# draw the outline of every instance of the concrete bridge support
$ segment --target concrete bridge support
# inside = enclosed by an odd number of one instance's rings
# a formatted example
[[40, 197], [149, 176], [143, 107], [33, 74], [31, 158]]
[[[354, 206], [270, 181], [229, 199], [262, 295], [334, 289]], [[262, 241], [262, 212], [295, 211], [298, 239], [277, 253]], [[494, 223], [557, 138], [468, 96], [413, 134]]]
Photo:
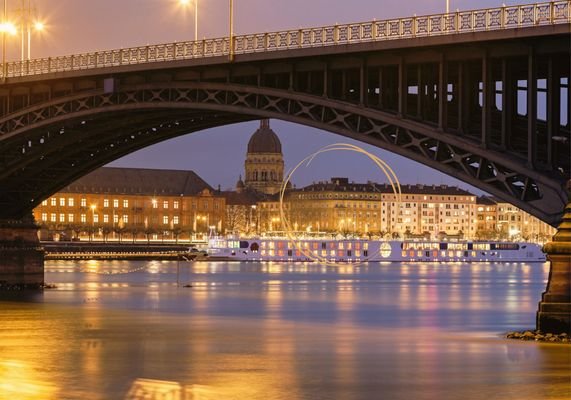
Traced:
[[44, 282], [44, 254], [43, 250], [40, 246], [37, 234], [38, 228], [31, 215], [21, 220], [0, 220], [0, 289], [37, 289], [41, 288]]
[[537, 315], [537, 329], [542, 332], [551, 333], [566, 333], [571, 334], [571, 202], [567, 204], [563, 219], [552, 242], [545, 245], [544, 250], [547, 254], [551, 264], [547, 288], [542, 297]]

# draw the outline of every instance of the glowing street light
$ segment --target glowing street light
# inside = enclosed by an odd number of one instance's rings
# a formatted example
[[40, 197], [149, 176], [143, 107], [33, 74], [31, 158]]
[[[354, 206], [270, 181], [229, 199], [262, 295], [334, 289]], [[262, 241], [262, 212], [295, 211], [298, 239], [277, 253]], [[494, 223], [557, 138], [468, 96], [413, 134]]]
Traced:
[[194, 40], [198, 42], [198, 0], [179, 0], [179, 4], [184, 7], [185, 7], [189, 6], [193, 1], [194, 3]]
[[95, 204], [91, 204], [90, 208], [92, 212], [92, 227], [91, 232], [89, 238], [91, 243], [95, 232], [95, 211], [97, 207]]
[[45, 25], [43, 22], [39, 21], [35, 21], [32, 25], [28, 21], [27, 34], [27, 60], [31, 60], [31, 39], [32, 27], [33, 25], [33, 30], [37, 33], [42, 33], [45, 29]]
[[7, 20], [7, 0], [4, 0], [4, 6], [2, 22], [0, 24], [0, 33], [2, 33], [2, 80], [5, 81], [7, 73], [6, 54], [6, 34], [15, 35], [17, 31], [15, 25]]

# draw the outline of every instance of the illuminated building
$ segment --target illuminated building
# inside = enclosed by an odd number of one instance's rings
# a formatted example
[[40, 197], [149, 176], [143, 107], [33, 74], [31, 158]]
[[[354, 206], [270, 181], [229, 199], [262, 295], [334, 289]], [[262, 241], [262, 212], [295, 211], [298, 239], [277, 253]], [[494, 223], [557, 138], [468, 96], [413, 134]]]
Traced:
[[41, 234], [43, 239], [52, 237], [66, 239], [75, 238], [105, 240], [180, 240], [188, 240], [197, 234], [202, 236], [208, 232], [210, 227], [222, 229], [225, 217], [225, 199], [192, 171], [121, 168], [101, 168], [87, 175], [53, 195], [34, 210], [35, 218], [42, 228]]

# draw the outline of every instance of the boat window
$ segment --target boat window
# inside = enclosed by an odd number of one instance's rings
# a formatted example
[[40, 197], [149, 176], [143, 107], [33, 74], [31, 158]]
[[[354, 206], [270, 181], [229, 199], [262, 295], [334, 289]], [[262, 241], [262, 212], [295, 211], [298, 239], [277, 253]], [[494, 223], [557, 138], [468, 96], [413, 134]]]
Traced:
[[249, 248], [249, 242], [247, 241], [240, 241], [240, 246], [239, 244], [240, 249], [245, 249]]

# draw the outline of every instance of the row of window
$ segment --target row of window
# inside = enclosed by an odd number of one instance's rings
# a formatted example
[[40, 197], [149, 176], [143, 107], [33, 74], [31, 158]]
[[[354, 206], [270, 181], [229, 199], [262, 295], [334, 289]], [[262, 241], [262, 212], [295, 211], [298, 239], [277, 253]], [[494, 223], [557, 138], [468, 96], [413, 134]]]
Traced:
[[[364, 194], [342, 193], [344, 194], [331, 193], [309, 194], [301, 193], [297, 195], [297, 198], [302, 199], [378, 199], [382, 196], [378, 194], [370, 194], [366, 193]], [[472, 203], [475, 202], [476, 198], [472, 196], [464, 196], [460, 197], [452, 196], [448, 196], [447, 199], [449, 201], [467, 201]], [[423, 196], [422, 200], [426, 201], [429, 200], [434, 200], [434, 198], [441, 200], [445, 200], [446, 196]], [[406, 200], [421, 200], [420, 197], [418, 198], [412, 195], [409, 198], [409, 194], [400, 196]], [[387, 197], [394, 198], [394, 195], [387, 195]]]
[[[72, 223], [76, 222], [74, 214], [68, 214], [62, 213], [58, 214], [54, 213], [49, 214], [45, 212], [41, 214], [41, 218], [43, 222], [48, 222], [48, 216], [49, 218], [49, 222]], [[125, 224], [129, 223], [129, 215], [121, 215], [123, 216], [115, 215], [111, 216], [107, 214], [102, 214], [102, 223], [110, 223], [112, 219], [112, 223], [120, 223]], [[163, 216], [163, 224], [167, 225], [171, 223], [174, 225], [178, 225], [180, 221], [179, 216], [173, 216], [172, 220], [167, 216]], [[100, 214], [93, 213], [91, 221], [94, 223], [100, 223]], [[79, 218], [79, 222], [83, 223], [87, 223], [87, 214], [80, 214]]]

